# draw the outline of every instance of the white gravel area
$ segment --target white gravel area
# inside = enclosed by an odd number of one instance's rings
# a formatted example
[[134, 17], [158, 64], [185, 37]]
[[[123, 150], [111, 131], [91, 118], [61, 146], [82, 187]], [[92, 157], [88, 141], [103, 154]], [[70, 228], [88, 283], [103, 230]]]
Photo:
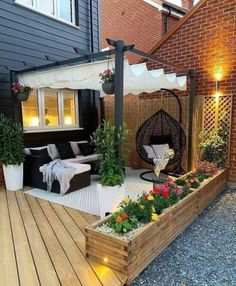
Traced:
[[212, 202], [206, 210], [173, 242], [133, 281], [132, 286], [224, 286], [236, 286], [236, 190], [226, 190]]

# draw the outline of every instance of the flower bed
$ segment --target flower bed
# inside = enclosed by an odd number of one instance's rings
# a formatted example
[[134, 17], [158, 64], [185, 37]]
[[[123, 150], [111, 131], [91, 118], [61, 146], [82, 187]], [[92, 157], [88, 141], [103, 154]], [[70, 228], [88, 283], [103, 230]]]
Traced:
[[[114, 215], [111, 215], [93, 224], [86, 229], [86, 255], [95, 259], [101, 263], [106, 265], [127, 275], [127, 285], [129, 285], [136, 276], [170, 243], [187, 227], [216, 196], [225, 188], [227, 179], [227, 170], [219, 171], [212, 177], [205, 178], [205, 181], [201, 183], [199, 187], [173, 205], [164, 209], [158, 217], [156, 221], [148, 223], [140, 229], [128, 240], [110, 233], [101, 232], [97, 228], [111, 221], [113, 216], [114, 221]], [[180, 178], [179, 180], [187, 180], [197, 171], [194, 171]], [[127, 216], [118, 219], [118, 221], [127, 219]], [[152, 199], [147, 201], [147, 205]], [[116, 218], [123, 215], [119, 214]], [[147, 194], [153, 196], [154, 194]], [[152, 218], [153, 213], [150, 214]]]

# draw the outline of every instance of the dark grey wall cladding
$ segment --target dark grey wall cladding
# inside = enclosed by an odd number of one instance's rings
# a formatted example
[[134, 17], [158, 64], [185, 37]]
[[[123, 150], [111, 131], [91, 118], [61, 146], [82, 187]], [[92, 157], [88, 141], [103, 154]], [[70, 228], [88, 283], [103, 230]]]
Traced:
[[[78, 56], [73, 48], [77, 48], [88, 52], [91, 51], [90, 6], [90, 0], [75, 0], [77, 5], [77, 14], [78, 27], [74, 27], [31, 10], [23, 7], [15, 3], [14, 0], [0, 0], [0, 111], [10, 116], [14, 116], [14, 106], [10, 91], [10, 69], [17, 70], [46, 64]], [[99, 43], [98, 0], [93, 0], [93, 46], [95, 52], [99, 50]], [[92, 111], [92, 100], [83, 95], [81, 98], [81, 107], [88, 109], [82, 111], [82, 115]], [[82, 120], [86, 129], [86, 121]], [[91, 94], [86, 92], [88, 97]]]

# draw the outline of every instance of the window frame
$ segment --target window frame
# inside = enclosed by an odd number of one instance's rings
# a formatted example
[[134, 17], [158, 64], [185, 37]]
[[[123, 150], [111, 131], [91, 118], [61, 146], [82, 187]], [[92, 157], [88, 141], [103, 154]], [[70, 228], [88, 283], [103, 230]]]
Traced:
[[59, 0], [53, 0], [54, 9], [55, 11], [53, 15], [45, 13], [45, 12], [38, 10], [37, 5], [38, 5], [37, 2], [39, 0], [32, 0], [32, 5], [33, 6], [22, 3], [21, 4], [21, 0], [14, 0], [14, 3], [36, 12], [50, 18], [58, 21], [69, 25], [78, 28], [78, 26], [76, 22], [76, 12], [75, 10], [77, 5], [76, 4], [76, 0], [71, 0], [72, 2], [72, 12], [71, 10], [72, 21], [68, 21], [60, 17]]
[[[75, 120], [76, 124], [74, 124], [68, 125], [64, 124], [64, 91], [68, 91], [70, 89], [54, 89], [44, 88], [42, 89], [37, 89], [36, 91], [38, 103], [39, 126], [25, 126], [23, 125], [24, 132], [43, 132], [52, 131], [82, 129], [84, 129], [80, 127], [79, 108], [79, 100], [78, 91], [74, 90], [70, 90], [74, 92], [74, 100]], [[58, 126], [49, 126], [45, 124], [45, 91], [47, 90], [52, 90], [56, 92], [58, 97]], [[24, 125], [23, 111], [23, 107], [21, 107], [22, 109], [22, 122]]]

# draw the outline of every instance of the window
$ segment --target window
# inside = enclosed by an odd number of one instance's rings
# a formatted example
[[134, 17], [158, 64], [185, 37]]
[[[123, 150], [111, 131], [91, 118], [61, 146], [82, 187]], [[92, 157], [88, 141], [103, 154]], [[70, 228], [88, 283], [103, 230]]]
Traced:
[[77, 0], [15, 0], [15, 2], [22, 5], [37, 11], [39, 12], [66, 22], [68, 23], [75, 24], [75, 1]]
[[55, 129], [62, 129], [79, 127], [78, 120], [78, 99], [77, 92], [70, 90], [39, 89], [38, 91], [34, 91], [26, 102], [22, 102], [22, 109], [23, 125], [26, 130], [37, 130], [46, 129], [50, 130]]

